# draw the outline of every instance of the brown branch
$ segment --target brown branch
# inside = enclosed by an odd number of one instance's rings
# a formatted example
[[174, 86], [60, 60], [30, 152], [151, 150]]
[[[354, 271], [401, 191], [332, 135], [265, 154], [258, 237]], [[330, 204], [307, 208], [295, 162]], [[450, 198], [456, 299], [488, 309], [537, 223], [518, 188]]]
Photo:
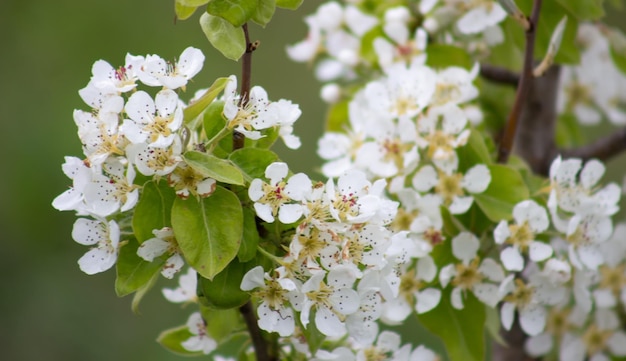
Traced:
[[261, 332], [258, 325], [257, 321], [257, 317], [252, 306], [252, 304], [249, 300], [248, 302], [239, 308], [240, 312], [244, 319], [248, 329], [251, 337], [256, 356], [256, 360], [261, 361], [273, 361], [278, 360], [274, 357], [270, 356], [268, 345]]
[[517, 321], [516, 319], [510, 331], [502, 331], [501, 335], [506, 345], [503, 345], [496, 342], [493, 343], [492, 352], [492, 360], [503, 361], [537, 361], [537, 359], [528, 356], [524, 350], [524, 344], [527, 337], [521, 329], [518, 319]]
[[556, 104], [561, 67], [553, 66], [541, 77], [532, 79], [529, 91], [520, 120], [515, 140], [514, 153], [523, 158], [536, 174], [548, 175], [550, 165], [556, 154], [555, 136], [557, 115]]
[[594, 158], [604, 161], [618, 155], [622, 152], [626, 150], [626, 128], [623, 128], [615, 132], [599, 139], [587, 145], [575, 148], [560, 150], [560, 154], [565, 158], [573, 157], [580, 158], [586, 161], [587, 160]]
[[520, 74], [505, 68], [493, 65], [487, 64], [481, 64], [480, 69], [480, 75], [487, 80], [492, 82], [497, 83], [508, 85], [517, 86], [519, 82], [520, 78]]
[[522, 108], [528, 94], [529, 86], [533, 79], [534, 51], [536, 28], [538, 24], [542, 0], [534, 0], [532, 14], [529, 20], [530, 26], [526, 32], [526, 44], [523, 68], [513, 107], [507, 121], [504, 133], [498, 148], [498, 163], [506, 163], [512, 150], [516, 132], [517, 132], [518, 120], [522, 111]]
[[[242, 70], [240, 94], [239, 107], [244, 107], [249, 100], [251, 85], [252, 59], [252, 52], [256, 49], [257, 43], [251, 43], [249, 36], [247, 23], [242, 26], [244, 33], [246, 46], [246, 50], [242, 57]], [[233, 131], [233, 151], [244, 147], [245, 136], [237, 131]]]

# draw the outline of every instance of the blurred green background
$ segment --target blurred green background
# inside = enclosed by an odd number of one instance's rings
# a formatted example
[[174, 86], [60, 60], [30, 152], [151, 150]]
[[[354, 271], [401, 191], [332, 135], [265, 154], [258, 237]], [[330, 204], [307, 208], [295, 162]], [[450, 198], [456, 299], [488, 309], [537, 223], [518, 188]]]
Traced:
[[[0, 155], [3, 164], [0, 179], [0, 285], [0, 360], [177, 360], [181, 358], [164, 350], [154, 341], [160, 331], [184, 323], [190, 311], [164, 301], [158, 290], [163, 286], [174, 286], [175, 282], [159, 284], [143, 303], [138, 316], [130, 311], [131, 297], [117, 298], [114, 292], [114, 270], [88, 277], [79, 270], [76, 261], [88, 249], [71, 241], [71, 228], [76, 217], [70, 212], [58, 212], [51, 207], [51, 201], [71, 184], [61, 171], [64, 155], [82, 156], [72, 116], [73, 109], [86, 109], [77, 92], [89, 82], [93, 61], [103, 58], [116, 67], [123, 64], [126, 51], [136, 55], [155, 54], [174, 60], [187, 45], [202, 48], [207, 57], [203, 70], [188, 88], [189, 97], [197, 88], [209, 86], [214, 78], [239, 73], [239, 64], [225, 59], [211, 48], [198, 26], [198, 14], [186, 21], [174, 22], [173, 0], [82, 0], [30, 1], [0, 0], [0, 34], [2, 54], [0, 58]], [[302, 19], [318, 5], [318, 1], [306, 1], [296, 13], [279, 9], [267, 29], [251, 26], [251, 39], [261, 41], [261, 48], [254, 54], [253, 83], [264, 85], [272, 99], [286, 98], [300, 104], [303, 114], [296, 126], [296, 133], [303, 139], [303, 147], [297, 151], [277, 150], [295, 171], [311, 171], [320, 164], [315, 154], [315, 143], [322, 131], [325, 106], [318, 99], [318, 85], [305, 65], [293, 63], [286, 58], [284, 45], [301, 40], [307, 33]]]
[[[140, 306], [141, 315], [134, 315], [130, 309], [131, 297], [117, 298], [114, 291], [114, 270], [89, 277], [80, 271], [76, 262], [88, 248], [77, 244], [71, 238], [72, 224], [76, 218], [72, 212], [58, 212], [51, 207], [52, 200], [72, 183], [62, 174], [61, 165], [66, 155], [83, 157], [72, 116], [73, 109], [87, 109], [77, 92], [89, 82], [93, 62], [103, 58], [116, 67], [123, 65], [126, 52], [138, 55], [156, 54], [173, 61], [188, 45], [202, 49], [207, 57], [202, 71], [188, 88], [185, 99], [189, 99], [196, 89], [209, 86], [215, 78], [240, 73], [240, 64], [226, 59], [211, 49], [198, 24], [199, 13], [185, 21], [174, 22], [173, 0], [74, 0], [36, 1], [0, 0], [0, 40], [2, 51], [0, 59], [0, 154], [4, 165], [0, 171], [0, 279], [2, 286], [0, 301], [0, 360], [178, 360], [182, 358], [164, 350], [155, 340], [161, 330], [183, 324], [192, 311], [166, 302], [160, 294], [161, 286], [174, 286], [176, 282], [159, 284]], [[298, 151], [277, 150], [296, 171], [309, 171], [319, 162], [314, 154], [316, 140], [322, 131], [325, 108], [319, 100], [317, 84], [305, 65], [294, 63], [286, 59], [285, 46], [305, 37], [304, 15], [313, 11], [319, 2], [309, 1], [295, 13], [279, 9], [267, 29], [250, 26], [251, 39], [262, 41], [253, 61], [253, 84], [263, 84], [272, 99], [286, 98], [300, 104], [304, 114], [296, 124], [296, 133], [302, 137], [303, 147]]]

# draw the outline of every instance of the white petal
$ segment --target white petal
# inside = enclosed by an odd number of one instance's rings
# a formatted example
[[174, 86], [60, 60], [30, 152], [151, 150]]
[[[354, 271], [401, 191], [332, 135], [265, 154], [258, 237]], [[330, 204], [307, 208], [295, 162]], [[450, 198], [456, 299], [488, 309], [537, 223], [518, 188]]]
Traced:
[[621, 331], [616, 331], [610, 338], [607, 343], [608, 346], [611, 351], [611, 353], [617, 356], [626, 356], [626, 334]]
[[286, 163], [280, 162], [274, 162], [267, 167], [265, 171], [265, 177], [271, 180], [270, 181], [271, 185], [275, 185], [287, 176], [288, 171], [288, 167]]
[[525, 349], [528, 354], [533, 357], [538, 357], [546, 354], [552, 350], [553, 346], [553, 335], [546, 333], [542, 334], [528, 338], [525, 345]]
[[88, 219], [84, 218], [80, 218], [75, 221], [72, 232], [72, 238], [78, 243], [84, 245], [93, 245], [101, 241], [105, 240], [108, 236], [105, 228], [103, 228], [102, 222]]
[[197, 74], [201, 69], [203, 65], [205, 58], [201, 50], [191, 47], [187, 47], [181, 54], [179, 59], [176, 64], [179, 72], [185, 75], [187, 79], [191, 78]]
[[414, 188], [418, 191], [422, 192], [426, 192], [433, 188], [438, 183], [438, 178], [436, 170], [431, 165], [426, 165], [417, 172], [413, 178], [412, 183]]
[[258, 217], [265, 221], [265, 222], [272, 223], [274, 222], [274, 217], [272, 213], [272, 209], [269, 205], [265, 204], [258, 203], [254, 203], [254, 207]]
[[541, 242], [537, 241], [533, 241], [530, 245], [529, 250], [529, 256], [532, 261], [537, 262], [543, 261], [547, 259], [552, 256], [553, 252], [552, 247], [548, 244]]
[[467, 171], [462, 181], [462, 186], [467, 190], [472, 193], [481, 193], [485, 191], [488, 187], [491, 181], [491, 175], [489, 170], [486, 166], [482, 164], [478, 164]]
[[496, 282], [500, 282], [504, 280], [505, 276], [504, 272], [502, 268], [494, 259], [490, 258], [484, 258], [480, 265], [478, 269], [479, 272], [486, 276], [486, 278], [492, 281]]
[[284, 224], [290, 224], [296, 222], [302, 215], [304, 210], [303, 205], [299, 204], [284, 204], [280, 206], [279, 211], [278, 217], [280, 222]]
[[170, 243], [162, 239], [156, 238], [151, 239], [147, 240], [140, 245], [137, 251], [138, 256], [149, 262], [153, 262], [154, 258], [158, 257], [162, 255], [167, 251]]
[[172, 279], [176, 273], [180, 271], [185, 264], [185, 263], [180, 253], [176, 252], [168, 258], [166, 262], [161, 271], [161, 273], [165, 278]]
[[137, 91], [130, 96], [125, 106], [125, 111], [130, 118], [135, 122], [141, 124], [149, 124], [153, 119], [155, 111], [155, 105], [153, 100], [147, 92], [141, 91]]
[[591, 189], [600, 179], [604, 174], [605, 170], [605, 166], [599, 160], [591, 159], [585, 163], [585, 165], [580, 174], [580, 181], [581, 185], [587, 189]]
[[507, 270], [512, 271], [522, 271], [524, 267], [524, 260], [519, 251], [516, 247], [508, 247], [501, 251], [500, 256], [502, 263]]
[[441, 299], [441, 290], [434, 288], [427, 288], [417, 293], [417, 301], [415, 307], [415, 309], [419, 315], [420, 314], [430, 311], [438, 305]]
[[417, 277], [427, 282], [431, 282], [435, 277], [437, 273], [437, 269], [433, 259], [428, 255], [421, 258], [417, 261]]
[[505, 330], [510, 330], [514, 321], [515, 309], [515, 305], [512, 303], [508, 302], [504, 302], [500, 310], [501, 321], [503, 326]]
[[450, 213], [455, 214], [463, 214], [468, 211], [471, 206], [473, 202], [473, 197], [469, 196], [462, 197], [456, 196], [453, 199], [452, 203], [448, 206]]
[[109, 250], [101, 248], [93, 248], [80, 258], [78, 262], [80, 269], [88, 275], [92, 275], [98, 273], [103, 272], [111, 268], [115, 263], [117, 259], [117, 252], [109, 252]]
[[458, 235], [452, 240], [452, 250], [453, 254], [456, 258], [461, 260], [467, 264], [475, 257], [480, 246], [480, 242], [475, 235], [469, 232], [463, 232]]
[[484, 283], [474, 285], [472, 290], [475, 296], [482, 302], [491, 307], [495, 307], [495, 306], [500, 300], [500, 295], [498, 287], [496, 285]]
[[460, 310], [464, 308], [462, 297], [462, 290], [460, 287], [456, 287], [452, 290], [451, 295], [451, 303], [454, 308]]
[[326, 307], [318, 307], [317, 311], [315, 315], [315, 323], [319, 331], [323, 334], [330, 337], [338, 337], [343, 336], [346, 332], [346, 327], [340, 320], [336, 314]]
[[509, 226], [507, 222], [503, 220], [499, 222], [497, 226], [494, 230], [494, 241], [498, 244], [503, 244], [506, 239], [510, 237], [511, 234]]
[[535, 336], [539, 334], [544, 330], [546, 323], [546, 317], [547, 317], [545, 308], [538, 305], [534, 307], [527, 307], [520, 312], [519, 319], [521, 327], [525, 333], [531, 336]]
[[360, 298], [357, 292], [351, 289], [344, 288], [337, 290], [330, 296], [330, 300], [335, 310], [345, 315], [351, 314], [357, 311], [359, 307], [360, 302]]

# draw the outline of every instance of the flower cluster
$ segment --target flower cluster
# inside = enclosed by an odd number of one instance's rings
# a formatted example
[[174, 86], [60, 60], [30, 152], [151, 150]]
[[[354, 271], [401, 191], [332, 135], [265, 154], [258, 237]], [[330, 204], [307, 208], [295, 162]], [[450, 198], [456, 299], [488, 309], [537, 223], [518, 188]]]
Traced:
[[[271, 163], [266, 170], [267, 182], [260, 179], [253, 180], [249, 189], [249, 195], [259, 218], [267, 222], [297, 223], [286, 254], [278, 260], [279, 267], [266, 273], [260, 266], [248, 272], [242, 281], [241, 288], [253, 292], [260, 301], [258, 308], [259, 326], [266, 331], [277, 332], [284, 337], [293, 336], [300, 326], [306, 328], [312, 323], [325, 336], [336, 338], [349, 334], [352, 341], [362, 347], [372, 347], [378, 335], [377, 320], [384, 314], [384, 303], [395, 300], [399, 292], [398, 270], [417, 252], [405, 233], [394, 233], [387, 228], [395, 216], [398, 203], [387, 199], [384, 193], [386, 182], [382, 180], [371, 183], [363, 172], [356, 170], [344, 173], [335, 181], [331, 179], [326, 183], [313, 184], [305, 174], [288, 175], [286, 163]], [[436, 271], [432, 260], [420, 268], [426, 282], [432, 280]], [[323, 352], [315, 356], [324, 360]], [[427, 310], [433, 306], [420, 306]]]
[[[184, 105], [175, 90], [184, 87], [201, 69], [205, 56], [196, 48], [186, 48], [176, 63], [170, 63], [155, 55], [139, 56], [127, 55], [125, 65], [115, 68], [102, 59], [93, 64], [91, 81], [79, 93], [84, 102], [91, 107], [91, 111], [75, 110], [74, 117], [85, 158], [67, 157], [63, 168], [64, 172], [73, 182], [72, 187], [56, 198], [52, 205], [59, 210], [72, 210], [81, 216], [90, 216], [95, 219], [79, 218], [74, 225], [73, 237], [78, 243], [96, 246], [78, 261], [83, 272], [93, 274], [107, 270], [115, 264], [120, 243], [120, 229], [115, 219], [118, 213], [132, 211], [139, 199], [140, 185], [135, 184], [136, 171], [147, 176], [165, 176], [173, 172], [182, 160], [183, 145], [181, 137]], [[139, 83], [155, 87], [161, 87], [154, 98], [145, 91], [136, 89]], [[154, 258], [156, 250], [140, 253], [147, 259]], [[175, 261], [177, 270], [182, 266], [182, 258]]]
[[558, 106], [561, 113], [574, 115], [581, 124], [588, 125], [597, 124], [604, 118], [608, 119], [613, 125], [626, 125], [626, 110], [622, 107], [626, 99], [624, 91], [626, 84], [626, 76], [617, 67], [611, 58], [610, 36], [618, 36], [611, 34], [611, 30], [595, 24], [581, 24], [578, 30], [577, 42], [582, 46], [580, 65], [572, 66], [564, 66], [561, 77]]

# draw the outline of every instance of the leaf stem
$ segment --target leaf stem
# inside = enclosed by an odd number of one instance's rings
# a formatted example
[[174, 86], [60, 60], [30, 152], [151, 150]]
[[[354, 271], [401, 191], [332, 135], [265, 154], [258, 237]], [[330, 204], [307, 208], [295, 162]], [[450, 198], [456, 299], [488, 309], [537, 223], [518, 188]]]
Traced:
[[214, 149], [219, 141], [225, 137], [230, 131], [230, 127], [226, 126], [221, 130], [208, 141], [207, 143], [208, 147], [209, 145], [207, 153], [211, 153]]
[[506, 124], [503, 136], [498, 148], [498, 163], [506, 163], [512, 150], [518, 123], [522, 110], [530, 88], [530, 84], [533, 79], [534, 52], [536, 29], [538, 24], [542, 0], [534, 0], [532, 14], [529, 20], [530, 25], [526, 32], [526, 44], [524, 56], [524, 62], [516, 95], [514, 104]]

